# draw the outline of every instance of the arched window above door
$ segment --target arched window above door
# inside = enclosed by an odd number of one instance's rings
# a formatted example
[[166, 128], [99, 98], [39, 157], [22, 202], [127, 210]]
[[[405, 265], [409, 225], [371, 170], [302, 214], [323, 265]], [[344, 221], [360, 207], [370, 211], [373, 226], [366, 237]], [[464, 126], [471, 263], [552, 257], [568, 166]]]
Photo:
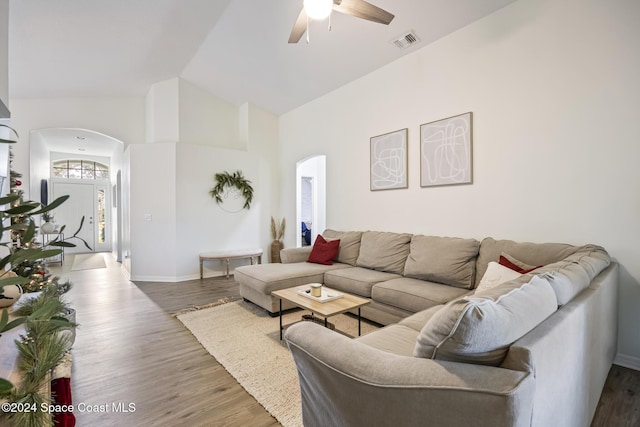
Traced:
[[83, 179], [109, 179], [109, 167], [106, 165], [98, 162], [87, 160], [70, 160], [60, 160], [53, 162], [52, 169], [52, 176], [56, 178]]

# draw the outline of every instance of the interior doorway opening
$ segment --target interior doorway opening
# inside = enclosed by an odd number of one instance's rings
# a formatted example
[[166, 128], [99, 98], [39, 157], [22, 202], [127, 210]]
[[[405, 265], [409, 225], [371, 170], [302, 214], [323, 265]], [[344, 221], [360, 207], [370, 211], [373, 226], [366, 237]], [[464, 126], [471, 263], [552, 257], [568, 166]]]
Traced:
[[326, 155], [317, 155], [302, 160], [297, 163], [296, 184], [296, 198], [297, 202], [296, 217], [296, 242], [297, 247], [312, 245], [317, 235], [321, 233], [326, 227]]
[[[120, 206], [117, 177], [122, 168], [123, 142], [107, 135], [91, 130], [76, 128], [47, 128], [30, 131], [30, 161], [29, 188], [33, 201], [50, 202], [62, 195], [71, 195], [68, 201], [54, 210], [54, 217], [58, 226], [65, 225], [65, 238], [76, 231], [83, 217], [84, 221], [82, 229], [78, 235], [88, 242], [93, 252], [113, 252], [117, 259], [121, 259], [120, 229], [121, 225], [120, 213], [115, 207]], [[71, 241], [77, 247], [65, 249], [69, 252], [86, 252], [90, 250], [80, 241]]]
[[300, 184], [301, 186], [301, 246], [311, 246], [311, 233], [313, 229], [313, 188], [314, 182], [313, 177], [303, 176], [302, 175]]

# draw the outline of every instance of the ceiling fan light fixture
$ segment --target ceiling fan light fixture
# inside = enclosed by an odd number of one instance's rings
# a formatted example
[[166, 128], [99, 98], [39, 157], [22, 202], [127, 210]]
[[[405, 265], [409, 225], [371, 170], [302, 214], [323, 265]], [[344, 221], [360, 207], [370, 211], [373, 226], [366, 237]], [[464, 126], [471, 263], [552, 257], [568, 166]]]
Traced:
[[331, 13], [333, 6], [333, 0], [304, 0], [303, 4], [305, 12], [310, 19], [317, 20], [322, 20], [327, 18]]

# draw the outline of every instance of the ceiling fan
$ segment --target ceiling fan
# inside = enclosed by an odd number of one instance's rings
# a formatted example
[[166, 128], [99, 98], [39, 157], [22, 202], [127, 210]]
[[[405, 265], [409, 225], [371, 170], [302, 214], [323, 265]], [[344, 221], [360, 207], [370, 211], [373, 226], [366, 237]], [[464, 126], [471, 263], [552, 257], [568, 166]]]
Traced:
[[363, 0], [304, 0], [304, 5], [294, 25], [289, 38], [288, 43], [297, 43], [308, 30], [308, 19], [321, 20], [326, 18], [330, 15], [332, 10], [348, 15], [387, 25], [394, 19], [394, 15], [386, 11]]

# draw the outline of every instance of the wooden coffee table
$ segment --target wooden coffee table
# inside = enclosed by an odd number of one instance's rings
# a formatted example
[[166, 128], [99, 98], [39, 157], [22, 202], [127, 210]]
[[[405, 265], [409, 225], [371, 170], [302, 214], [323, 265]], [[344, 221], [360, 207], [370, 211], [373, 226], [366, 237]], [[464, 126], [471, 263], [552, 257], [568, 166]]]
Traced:
[[298, 294], [298, 290], [305, 290], [309, 289], [310, 285], [302, 285], [295, 287], [274, 291], [271, 294], [279, 298], [280, 337], [281, 341], [283, 338], [282, 309], [282, 299], [286, 300], [301, 308], [311, 311], [312, 314], [317, 314], [324, 317], [324, 325], [327, 326], [327, 320], [329, 317], [344, 313], [356, 308], [358, 309], [358, 337], [361, 333], [361, 307], [370, 303], [370, 300], [346, 293], [341, 291], [337, 291], [324, 287], [325, 290], [341, 293], [343, 297], [338, 299], [326, 302], [319, 302]]

